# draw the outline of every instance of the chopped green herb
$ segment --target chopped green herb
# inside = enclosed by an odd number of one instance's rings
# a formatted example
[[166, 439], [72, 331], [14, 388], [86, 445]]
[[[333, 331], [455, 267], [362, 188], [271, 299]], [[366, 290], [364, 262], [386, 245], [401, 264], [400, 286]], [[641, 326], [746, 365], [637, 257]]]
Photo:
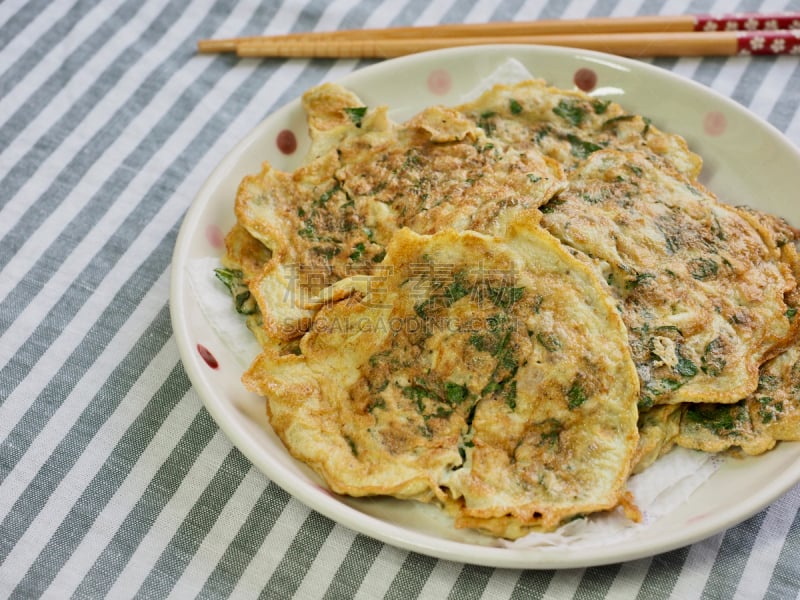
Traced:
[[469, 339], [469, 343], [479, 351], [489, 352], [493, 351], [494, 346], [488, 336], [484, 336], [477, 334], [472, 334]]
[[368, 361], [371, 368], [376, 368], [380, 364], [384, 363], [389, 357], [392, 351], [386, 350], [372, 355]]
[[682, 337], [683, 335], [681, 331], [677, 326], [673, 325], [662, 325], [656, 327], [653, 331], [660, 334], [673, 333], [677, 335]]
[[576, 102], [574, 101], [560, 100], [557, 106], [553, 108], [553, 113], [564, 119], [574, 126], [580, 126], [585, 117], [585, 109]]
[[327, 259], [330, 260], [341, 252], [341, 248], [334, 246], [316, 246], [311, 249], [314, 253]]
[[366, 106], [362, 107], [348, 107], [344, 108], [344, 111], [356, 127], [361, 127], [363, 119], [366, 114], [367, 110]]
[[742, 401], [738, 403], [730, 405], [702, 404], [689, 404], [684, 418], [691, 422], [710, 430], [718, 436], [739, 435], [740, 430], [750, 422], [746, 406]]
[[699, 257], [690, 260], [690, 273], [695, 279], [702, 280], [708, 279], [717, 275], [720, 266], [713, 260], [705, 257]]
[[386, 254], [386, 250], [382, 250], [372, 257], [372, 262], [376, 263], [380, 263], [384, 259]]
[[231, 292], [241, 283], [243, 276], [242, 271], [223, 268], [216, 268], [214, 271], [215, 275]]
[[244, 276], [242, 271], [235, 269], [218, 268], [214, 270], [215, 275], [227, 288], [233, 297], [235, 310], [240, 314], [249, 315], [258, 312], [258, 306], [248, 287], [244, 282]]
[[481, 390], [481, 395], [484, 395], [492, 393], [497, 390], [501, 387], [499, 382], [495, 381], [491, 381]]
[[386, 409], [386, 403], [384, 398], [378, 397], [371, 402], [367, 409], [368, 412], [371, 413], [377, 409]]
[[523, 109], [522, 105], [516, 100], [512, 98], [509, 103], [509, 109], [512, 114], [517, 115], [521, 113]]
[[679, 356], [678, 362], [675, 367], [675, 371], [682, 376], [687, 377], [694, 377], [698, 372], [698, 368], [694, 362], [687, 358], [682, 356]]
[[431, 418], [429, 417], [438, 418], [449, 418], [452, 414], [454, 410], [441, 405], [437, 405], [435, 411], [435, 412], [431, 414], [425, 415], [425, 418]]
[[568, 406], [570, 410], [580, 407], [587, 399], [586, 393], [578, 380], [576, 380], [567, 392]]
[[517, 384], [516, 380], [510, 381], [510, 383], [506, 391], [505, 396], [505, 401], [507, 406], [512, 410], [516, 409], [517, 389]]
[[611, 103], [611, 100], [595, 100], [592, 104], [595, 114], [599, 115], [604, 114]]
[[489, 287], [488, 292], [490, 298], [494, 304], [500, 308], [507, 309], [522, 298], [524, 294], [524, 287]]
[[358, 449], [354, 441], [350, 437], [345, 435], [346, 436], [343, 436], [347, 443], [353, 455], [357, 457], [358, 455]]
[[479, 118], [476, 123], [480, 128], [484, 130], [487, 136], [492, 136], [494, 129], [494, 124], [489, 120], [497, 114], [493, 111], [485, 111], [480, 114]]
[[797, 312], [797, 308], [791, 307], [790, 308], [786, 310], [784, 314], [790, 321], [796, 316]]
[[622, 115], [614, 117], [607, 120], [603, 123], [602, 127], [605, 128], [618, 125], [619, 123], [635, 119], [636, 115]]
[[450, 382], [445, 382], [445, 398], [449, 404], [460, 404], [467, 398], [469, 393], [467, 388], [465, 385], [461, 385]]
[[758, 390], [763, 390], [763, 391], [776, 389], [780, 382], [780, 378], [772, 375], [764, 374], [759, 375]]
[[537, 333], [536, 338], [548, 352], [556, 352], [560, 350], [562, 346], [560, 341], [557, 336], [551, 333]]
[[297, 232], [299, 236], [308, 239], [316, 239], [316, 232], [313, 223], [309, 220], [304, 221], [304, 227], [298, 230]]
[[548, 136], [552, 133], [552, 129], [550, 125], [546, 124], [537, 129], [535, 134], [532, 139], [534, 142], [539, 143]]
[[554, 446], [558, 445], [560, 434], [563, 429], [562, 423], [556, 419], [552, 418], [545, 420], [542, 424], [547, 426], [540, 435], [540, 441], [537, 445], [542, 446], [547, 445], [550, 446]]
[[592, 142], [583, 140], [572, 134], [568, 134], [567, 139], [571, 145], [571, 152], [575, 157], [583, 159], [587, 157], [594, 152], [602, 149], [602, 146], [599, 145]]
[[592, 204], [596, 204], [605, 200], [605, 194], [603, 193], [595, 194], [586, 192], [581, 194], [581, 198], [586, 202]]
[[649, 381], [645, 387], [646, 391], [655, 396], [661, 395], [679, 389], [684, 383], [676, 379], [668, 378], [664, 378], [654, 381]]
[[447, 289], [445, 294], [447, 306], [455, 302], [469, 293], [469, 290], [464, 286], [460, 277], [456, 277], [451, 285]]
[[643, 174], [643, 170], [639, 167], [635, 165], [630, 165], [629, 163], [628, 167], [637, 177], [641, 177]]
[[646, 409], [651, 408], [654, 404], [654, 399], [652, 396], [645, 394], [641, 394], [636, 406], [640, 409]]
[[413, 167], [418, 167], [422, 162], [420, 157], [416, 150], [412, 148], [407, 151], [405, 160], [402, 168], [405, 170], [411, 169]]
[[557, 196], [554, 196], [545, 204], [539, 207], [539, 209], [542, 213], [547, 214], [554, 213], [557, 207], [565, 203], [565, 200]]
[[354, 249], [349, 256], [350, 260], [356, 261], [361, 258], [365, 250], [365, 244], [362, 242], [358, 242], [354, 247]]
[[335, 194], [341, 189], [340, 185], [337, 183], [331, 188], [319, 196], [312, 204], [316, 207], [321, 207], [325, 205], [331, 198]]
[[719, 376], [722, 372], [726, 365], [726, 361], [724, 357], [724, 346], [722, 340], [718, 337], [713, 340], [706, 345], [701, 361], [701, 370], [706, 374], [713, 377]]
[[424, 386], [415, 384], [402, 387], [402, 394], [409, 399], [417, 401], [419, 406], [419, 402], [427, 398], [435, 398], [434, 394]]
[[429, 307], [432, 302], [430, 298], [414, 306], [415, 312], [419, 318], [423, 319], [427, 319], [428, 315], [427, 312]]
[[775, 417], [775, 413], [769, 410], [770, 404], [774, 401], [772, 397], [763, 396], [756, 399], [759, 404], [759, 414], [761, 418], [763, 424], [767, 424], [771, 422]]
[[510, 349], [508, 345], [511, 338], [511, 330], [505, 331], [505, 333], [496, 350], [494, 354], [497, 357], [502, 361], [506, 356], [509, 353]]
[[651, 273], [636, 273], [635, 277], [631, 280], [627, 280], [625, 285], [626, 289], [633, 289], [638, 287], [646, 281], [650, 279], [654, 279], [656, 276]]
[[784, 410], [784, 405], [782, 401], [777, 402], [771, 397], [761, 397], [757, 399], [759, 403], [759, 415], [763, 424], [767, 424], [779, 419], [781, 414]]
[[[676, 253], [682, 246], [682, 240], [678, 232], [666, 231], [659, 227], [664, 237], [666, 247], [669, 253], [672, 254]], [[675, 273], [670, 272], [671, 276]]]

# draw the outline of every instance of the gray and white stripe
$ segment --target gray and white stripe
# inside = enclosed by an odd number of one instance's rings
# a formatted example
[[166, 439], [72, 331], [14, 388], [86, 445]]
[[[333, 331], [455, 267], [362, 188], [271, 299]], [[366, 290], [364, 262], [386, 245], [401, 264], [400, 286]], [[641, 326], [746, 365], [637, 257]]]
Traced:
[[[147, 597], [379, 598], [708, 597], [797, 597], [800, 572], [800, 487], [741, 525], [692, 546], [622, 565], [558, 572], [491, 569], [441, 561], [388, 546], [348, 530], [303, 506], [253, 468], [220, 432], [192, 389], [173, 342], [167, 307], [169, 266], [180, 219], [204, 178], [228, 149], [265, 115], [321, 81], [336, 78], [363, 64], [357, 61], [241, 61], [229, 56], [194, 56], [194, 44], [200, 37], [388, 25], [730, 10], [730, 3], [638, 0], [550, 3], [540, 0], [446, 2], [369, 0], [273, 2], [206, 0], [71, 2], [31, 0], [0, 3], [0, 298], [0, 595], [4, 596]], [[800, 143], [800, 78], [794, 57], [760, 59], [660, 59], [652, 62], [711, 86], [747, 106]], [[800, 10], [800, 2], [738, 2], [737, 10]]]

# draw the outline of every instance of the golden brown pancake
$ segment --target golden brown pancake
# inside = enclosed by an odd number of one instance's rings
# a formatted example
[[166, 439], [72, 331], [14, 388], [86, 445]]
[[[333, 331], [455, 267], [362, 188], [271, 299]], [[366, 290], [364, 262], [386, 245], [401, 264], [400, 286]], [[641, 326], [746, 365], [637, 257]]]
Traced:
[[304, 99], [313, 144], [307, 161], [293, 173], [280, 172], [265, 163], [261, 173], [244, 178], [235, 201], [238, 223], [272, 252], [272, 260], [249, 282], [262, 314], [267, 335], [283, 340], [295, 338], [304, 332], [314, 311], [305, 308], [321, 289], [354, 274], [370, 274], [380, 262], [395, 231], [405, 226], [421, 234], [448, 229], [493, 232], [502, 230], [503, 220], [521, 211], [533, 209], [546, 202], [563, 186], [561, 168], [553, 161], [535, 152], [526, 152], [494, 145], [481, 129], [455, 110], [431, 106], [402, 125], [389, 121], [385, 107], [368, 109], [351, 93], [331, 83], [309, 90]]
[[496, 85], [474, 101], [456, 108], [483, 129], [491, 137], [518, 150], [534, 149], [555, 160], [567, 170], [574, 168], [593, 152], [605, 148], [640, 152], [657, 165], [664, 165], [677, 170], [690, 179], [696, 179], [702, 167], [702, 158], [689, 150], [682, 136], [663, 132], [643, 116], [627, 113], [618, 103], [594, 97], [577, 90], [565, 90], [552, 87], [542, 80], [534, 79], [511, 85]]
[[245, 375], [246, 386], [267, 397], [271, 424], [293, 455], [312, 466], [336, 492], [354, 495], [386, 495], [445, 503], [454, 514], [456, 525], [483, 528], [498, 536], [514, 538], [533, 528], [550, 530], [575, 515], [614, 508], [622, 501], [637, 441], [636, 419], [637, 379], [618, 312], [591, 270], [569, 254], [533, 221], [513, 222], [505, 238], [450, 231], [423, 237], [403, 228], [395, 234], [382, 265], [387, 274], [354, 277], [351, 296], [320, 308], [300, 344], [299, 356], [263, 353]]
[[782, 258], [781, 251], [765, 237], [746, 212], [720, 202], [702, 186], [665, 167], [658, 167], [641, 154], [599, 149], [571, 172], [569, 187], [543, 208], [543, 225], [563, 243], [581, 252], [598, 270], [619, 302], [642, 383], [642, 405], [689, 402], [736, 403], [757, 387], [759, 366], [795, 337], [798, 324], [787, 316], [786, 295], [797, 286], [791, 268]]
[[735, 449], [749, 455], [757, 455], [773, 448], [777, 441], [800, 441], [800, 343], [796, 343], [761, 367], [757, 390], [745, 399], [731, 406], [704, 404], [686, 407], [681, 421], [680, 432], [675, 441], [679, 446], [710, 452], [719, 452]]
[[633, 473], [640, 473], [650, 466], [659, 458], [671, 450], [675, 444], [675, 439], [679, 432], [682, 413], [681, 405], [672, 404], [655, 406], [648, 409], [640, 410], [638, 420], [639, 440], [634, 460]]
[[475, 101], [457, 108], [490, 134], [515, 148], [533, 148], [559, 161], [568, 173], [568, 186], [543, 207], [545, 227], [562, 242], [581, 253], [601, 271], [621, 306], [642, 382], [642, 407], [664, 403], [699, 402], [735, 403], [752, 392], [758, 383], [758, 367], [792, 341], [797, 329], [784, 314], [793, 305], [789, 295], [796, 294], [797, 257], [792, 243], [797, 233], [780, 220], [756, 211], [736, 208], [722, 204], [696, 180], [702, 163], [679, 136], [662, 132], [641, 116], [628, 114], [616, 103], [597, 99], [581, 92], [554, 89], [539, 79], [509, 86], [497, 85]]

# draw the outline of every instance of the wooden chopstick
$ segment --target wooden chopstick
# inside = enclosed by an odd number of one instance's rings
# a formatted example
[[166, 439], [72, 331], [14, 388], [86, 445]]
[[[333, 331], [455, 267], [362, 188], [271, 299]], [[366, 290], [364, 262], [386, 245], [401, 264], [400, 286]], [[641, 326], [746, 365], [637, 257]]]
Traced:
[[466, 24], [446, 24], [430, 26], [398, 27], [379, 29], [353, 29], [324, 32], [297, 33], [271, 37], [257, 36], [234, 38], [201, 40], [198, 44], [198, 50], [203, 53], [216, 52], [235, 52], [238, 44], [245, 43], [250, 44], [265, 40], [284, 41], [343, 39], [354, 40], [377, 39], [407, 39], [431, 37], [437, 38], [518, 36], [548, 34], [605, 33], [660, 31], [693, 31], [697, 17], [690, 15], [673, 16], [644, 16], [617, 18], [606, 17], [598, 18], [559, 20], [545, 20], [521, 22], [497, 22]]
[[[528, 36], [541, 36], [634, 33], [677, 33], [743, 30], [767, 30], [800, 28], [800, 12], [769, 14], [743, 13], [719, 16], [703, 15], [666, 15], [529, 21], [523, 22], [496, 22], [469, 24], [448, 24], [428, 26], [298, 33], [275, 36], [252, 36], [235, 38], [199, 40], [198, 51], [202, 53], [236, 52], [241, 45], [249, 48], [244, 55], [250, 56], [256, 46], [263, 43], [263, 47], [279, 42], [291, 43], [298, 42], [345, 40], [351, 42], [381, 40], [415, 40], [463, 38], [469, 39], [482, 38], [518, 38]], [[490, 43], [499, 43], [494, 39]]]
[[728, 56], [738, 54], [786, 54], [800, 52], [800, 30], [783, 30], [766, 32], [740, 32], [730, 31], [697, 33], [692, 32], [561, 35], [515, 36], [498, 38], [486, 37], [351, 40], [337, 39], [322, 40], [318, 39], [286, 41], [263, 40], [239, 43], [236, 48], [237, 55], [244, 57], [389, 58], [425, 51], [460, 46], [503, 44], [529, 44], [570, 47], [632, 57], [676, 56]]

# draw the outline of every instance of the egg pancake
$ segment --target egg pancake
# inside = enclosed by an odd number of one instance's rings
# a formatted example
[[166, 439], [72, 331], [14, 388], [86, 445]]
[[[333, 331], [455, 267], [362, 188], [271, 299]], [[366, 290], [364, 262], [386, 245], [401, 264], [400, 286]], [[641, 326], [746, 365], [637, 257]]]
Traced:
[[305, 308], [321, 289], [353, 274], [369, 274], [382, 259], [394, 232], [404, 227], [423, 234], [447, 229], [495, 232], [512, 213], [535, 208], [548, 201], [564, 185], [560, 165], [540, 154], [494, 145], [482, 129], [451, 108], [429, 107], [402, 125], [388, 120], [386, 107], [367, 109], [355, 95], [331, 83], [307, 91], [303, 99], [313, 143], [306, 162], [292, 173], [278, 171], [265, 162], [261, 173], [244, 178], [234, 204], [238, 223], [272, 252], [272, 260], [250, 281], [268, 335], [284, 340], [298, 337], [307, 329], [312, 312]]
[[676, 445], [691, 449], [717, 453], [736, 448], [749, 455], [757, 455], [769, 450], [775, 446], [775, 440], [753, 422], [746, 401], [742, 401], [732, 404], [696, 404], [686, 405], [682, 416], [679, 434], [675, 438]]
[[518, 148], [534, 148], [559, 161], [568, 173], [568, 188], [543, 207], [545, 227], [564, 243], [586, 255], [601, 270], [620, 302], [643, 384], [641, 404], [693, 402], [737, 402], [756, 388], [759, 365], [791, 341], [796, 329], [785, 316], [789, 294], [796, 293], [796, 254], [792, 243], [796, 232], [770, 215], [723, 205], [696, 181], [703, 163], [680, 136], [661, 132], [645, 118], [627, 113], [618, 104], [575, 91], [558, 90], [537, 79], [509, 86], [498, 85], [473, 102], [457, 108], [493, 136]]
[[590, 268], [573, 257], [531, 219], [512, 221], [503, 238], [450, 230], [425, 237], [403, 228], [394, 235], [381, 266], [385, 275], [353, 276], [353, 295], [323, 306], [315, 315], [297, 356], [264, 352], [243, 377], [247, 387], [267, 397], [271, 424], [292, 454], [315, 469], [335, 492], [357, 496], [385, 495], [444, 503], [454, 514], [456, 526], [483, 528], [498, 536], [516, 538], [532, 528], [550, 530], [575, 515], [611, 509], [625, 501], [625, 486], [637, 442], [636, 415], [638, 381], [618, 311]]
[[598, 150], [570, 173], [569, 187], [543, 208], [543, 225], [562, 242], [584, 254], [596, 267], [619, 303], [642, 384], [641, 406], [686, 402], [731, 403], [741, 400], [757, 387], [759, 366], [789, 343], [796, 334], [798, 324], [787, 316], [786, 294], [796, 288], [792, 267], [783, 260], [781, 252], [748, 212], [718, 202], [710, 192], [675, 171], [656, 165], [640, 153]]
[[474, 101], [456, 108], [492, 137], [519, 150], [534, 149], [555, 160], [567, 170], [577, 166], [594, 151], [605, 148], [640, 152], [657, 165], [666, 165], [695, 180], [702, 167], [702, 158], [689, 150], [684, 139], [678, 135], [662, 132], [645, 117], [628, 113], [617, 103], [592, 96], [580, 91], [565, 90], [552, 87], [542, 80], [533, 79], [512, 85], [496, 85]]
[[800, 343], [796, 343], [791, 347], [762, 366], [756, 391], [745, 399], [731, 406], [701, 404], [685, 407], [680, 427], [680, 432], [675, 441], [679, 446], [710, 452], [719, 452], [735, 449], [749, 455], [757, 455], [773, 448], [777, 441], [800, 441]]
[[639, 411], [638, 426], [639, 440], [634, 460], [633, 473], [640, 473], [650, 466], [659, 458], [671, 450], [675, 444], [675, 440], [679, 433], [682, 413], [682, 405], [674, 404], [654, 406], [648, 409]]
[[249, 286], [251, 281], [261, 273], [270, 260], [271, 252], [260, 242], [249, 234], [247, 230], [237, 223], [231, 229], [225, 237], [226, 251], [221, 260], [222, 266], [215, 270], [215, 275], [228, 289], [233, 299], [236, 312], [244, 316], [248, 328], [262, 347], [269, 347], [279, 352], [287, 351], [290, 343], [265, 334], [262, 316], [255, 297]]
[[796, 342], [792, 347], [769, 361], [762, 367], [757, 390], [746, 401], [752, 422], [774, 440], [800, 441], [800, 342]]

